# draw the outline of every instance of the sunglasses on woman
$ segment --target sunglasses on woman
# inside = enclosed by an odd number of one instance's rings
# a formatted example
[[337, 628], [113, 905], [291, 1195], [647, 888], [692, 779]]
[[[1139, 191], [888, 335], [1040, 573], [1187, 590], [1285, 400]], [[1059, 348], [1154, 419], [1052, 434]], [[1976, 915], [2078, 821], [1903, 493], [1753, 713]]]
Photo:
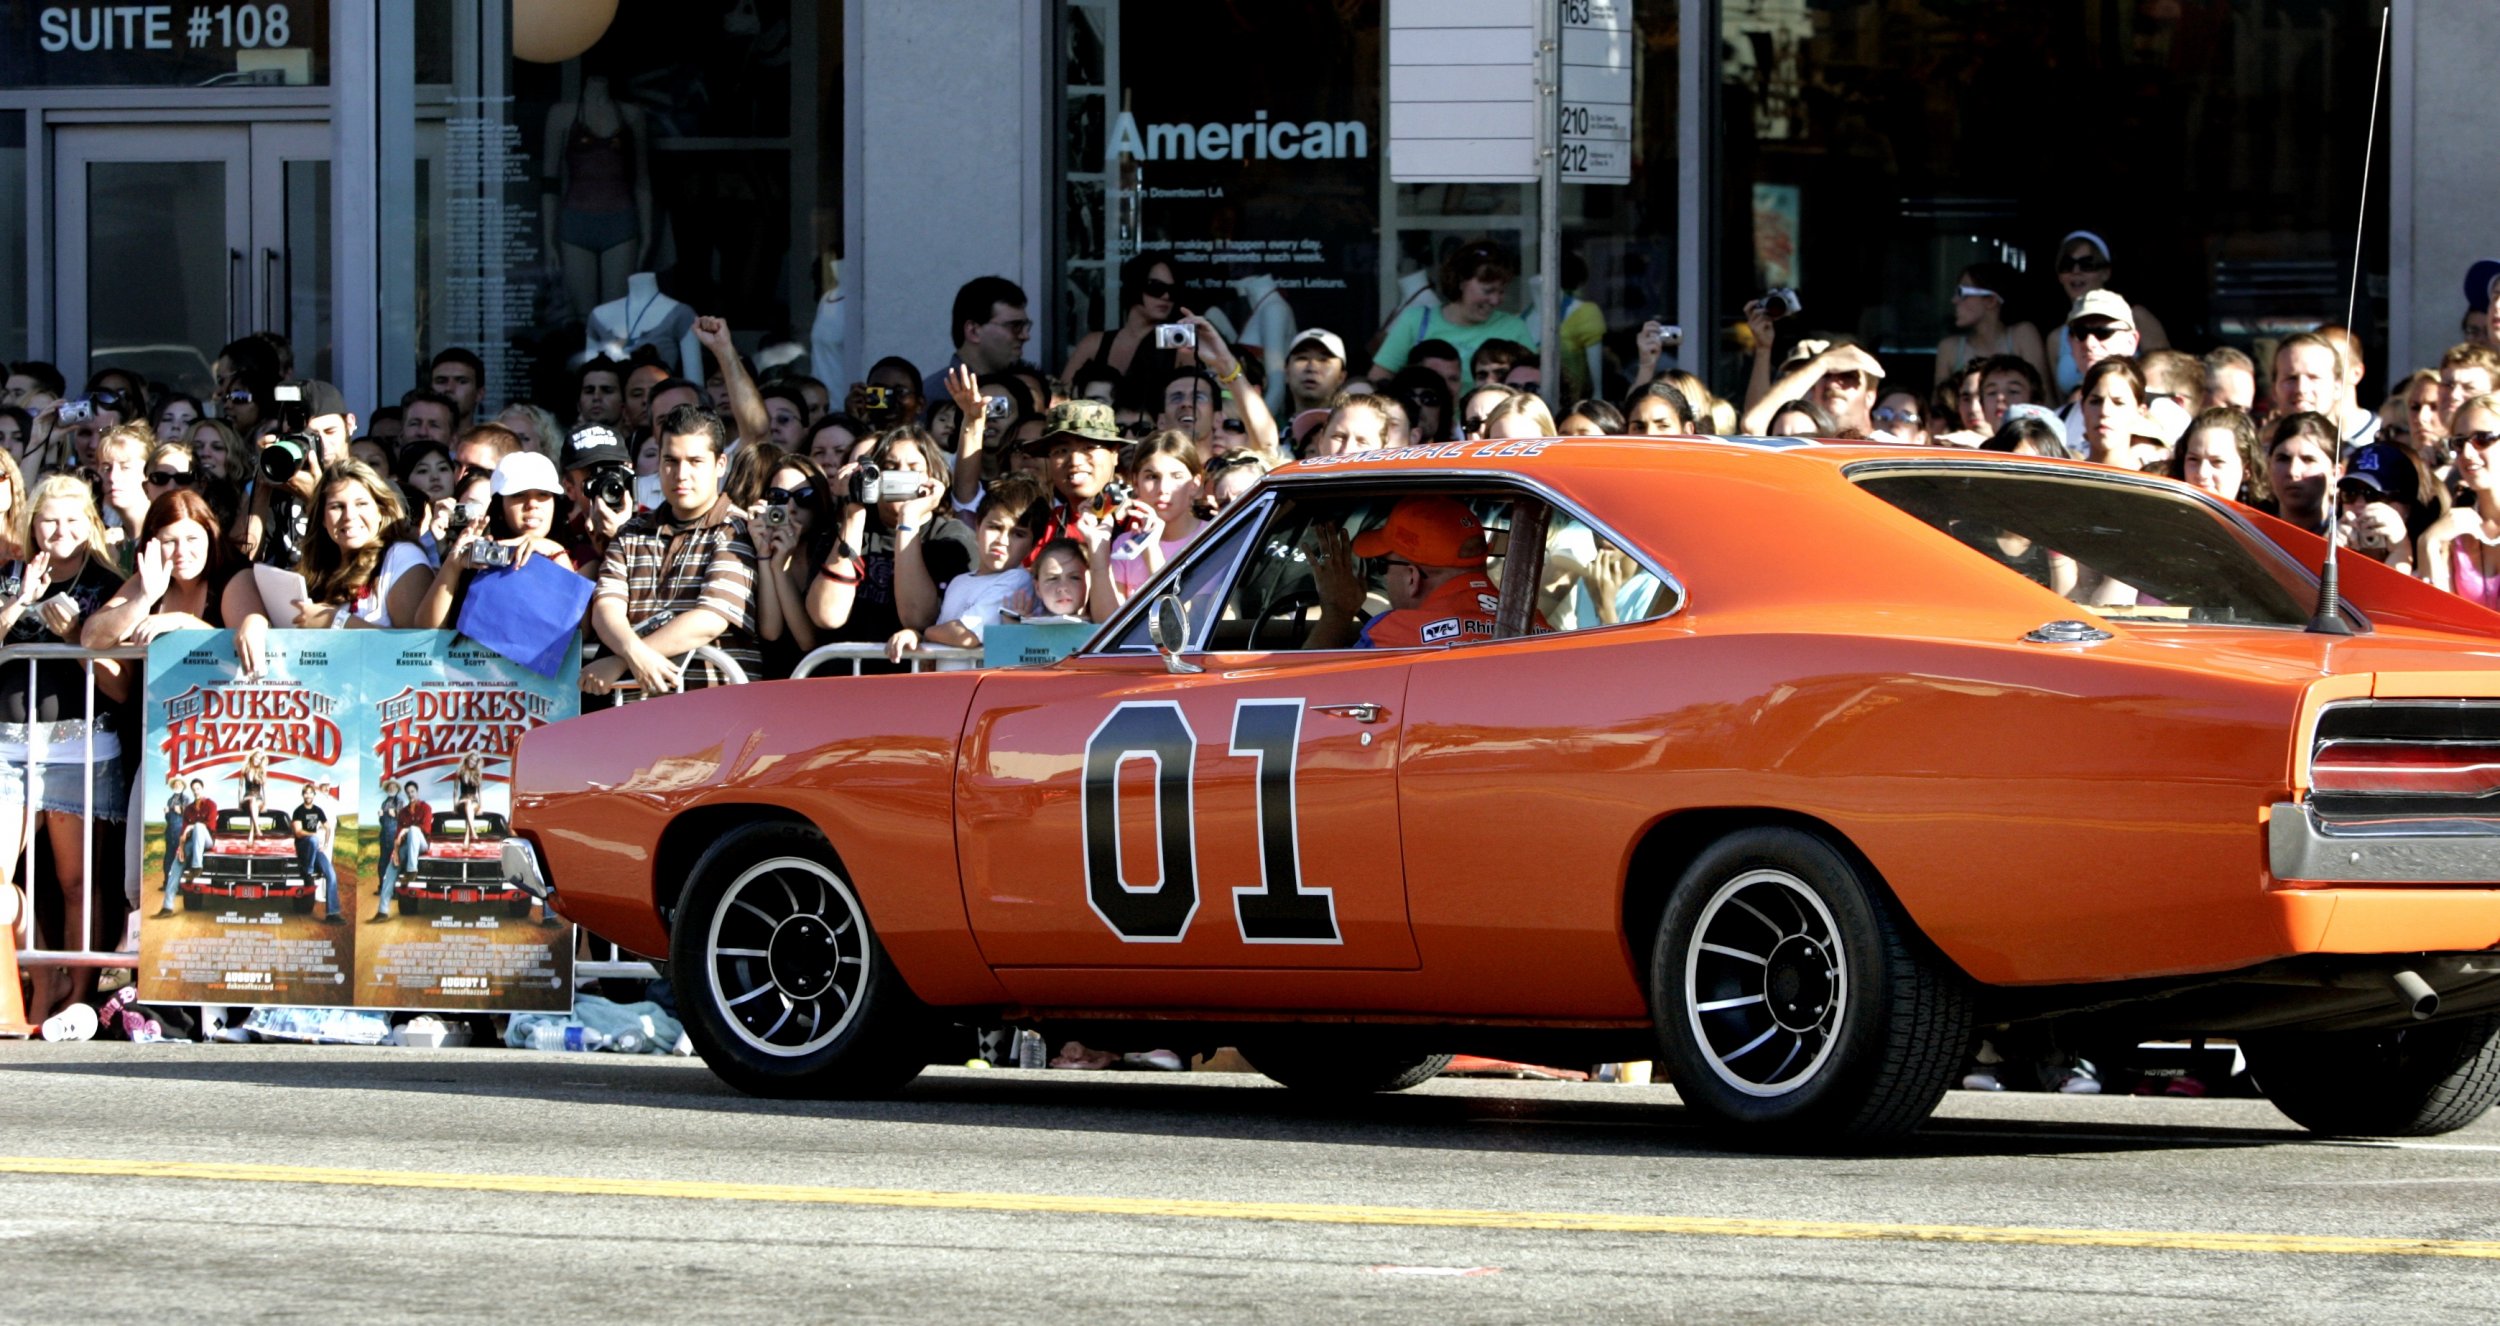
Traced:
[[187, 487], [193, 477], [190, 472], [182, 472], [161, 470], [149, 472], [145, 477], [148, 484], [159, 487]]
[[2099, 256], [2091, 254], [2066, 256], [2057, 261], [2056, 270], [2060, 273], [2094, 273], [2108, 270], [2109, 264], [2107, 260]]
[[2481, 450], [2489, 449], [2495, 442], [2500, 442], [2500, 431], [2484, 430], [2451, 435], [2450, 440], [2457, 447], [2471, 447]]
[[814, 497], [815, 491], [811, 484], [796, 489], [768, 488], [763, 495], [764, 503], [768, 505], [786, 505], [810, 501]]
[[1967, 285], [1957, 285], [1955, 294], [1955, 298], [1991, 298], [1998, 297], [1998, 292], [1986, 288]]
[[1171, 282], [1159, 279], [1148, 279], [1140, 284], [1139, 289], [1141, 294], [1148, 297], [1166, 298], [1176, 294], [1176, 286]]

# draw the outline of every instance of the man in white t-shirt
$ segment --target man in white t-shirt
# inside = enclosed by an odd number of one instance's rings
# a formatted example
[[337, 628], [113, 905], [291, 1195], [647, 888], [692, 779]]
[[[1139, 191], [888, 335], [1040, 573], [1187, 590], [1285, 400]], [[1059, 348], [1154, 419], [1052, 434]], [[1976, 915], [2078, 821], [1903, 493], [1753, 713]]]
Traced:
[[[946, 582], [937, 620], [924, 631], [902, 629], [887, 639], [888, 661], [901, 663], [906, 653], [926, 645], [979, 647], [988, 625], [1024, 616], [1031, 606], [1033, 579], [1025, 564], [1048, 520], [1048, 497], [1039, 483], [1028, 476], [1008, 475], [992, 483], [978, 505], [975, 532], [977, 554], [974, 568]], [[939, 671], [972, 667], [969, 661], [949, 660], [936, 664]]]

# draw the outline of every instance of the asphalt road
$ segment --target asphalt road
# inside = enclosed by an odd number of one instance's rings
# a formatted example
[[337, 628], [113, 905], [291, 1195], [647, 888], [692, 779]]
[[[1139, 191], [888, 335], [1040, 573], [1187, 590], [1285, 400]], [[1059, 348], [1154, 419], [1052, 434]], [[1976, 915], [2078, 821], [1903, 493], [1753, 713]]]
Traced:
[[597, 1322], [755, 1320], [1981, 1320], [2487, 1321], [2500, 1296], [2500, 1121], [2425, 1144], [2311, 1141], [2258, 1101], [1953, 1095], [1934, 1125], [1896, 1155], [1835, 1158], [1732, 1153], [1699, 1134], [1665, 1087], [1443, 1080], [1402, 1096], [1319, 1106], [1249, 1076], [934, 1070], [894, 1102], [774, 1103], [733, 1095], [693, 1062], [499, 1051], [0, 1043], [0, 1320], [252, 1320], [557, 1319]]

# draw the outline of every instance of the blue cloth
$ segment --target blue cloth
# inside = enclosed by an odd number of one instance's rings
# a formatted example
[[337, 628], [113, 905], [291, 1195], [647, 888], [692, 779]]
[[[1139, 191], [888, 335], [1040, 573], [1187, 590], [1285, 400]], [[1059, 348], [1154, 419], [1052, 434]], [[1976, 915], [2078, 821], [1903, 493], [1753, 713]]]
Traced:
[[533, 556], [520, 565], [477, 572], [469, 584], [457, 626], [460, 633], [541, 676], [556, 676], [577, 636], [595, 588], [590, 581], [542, 556]]

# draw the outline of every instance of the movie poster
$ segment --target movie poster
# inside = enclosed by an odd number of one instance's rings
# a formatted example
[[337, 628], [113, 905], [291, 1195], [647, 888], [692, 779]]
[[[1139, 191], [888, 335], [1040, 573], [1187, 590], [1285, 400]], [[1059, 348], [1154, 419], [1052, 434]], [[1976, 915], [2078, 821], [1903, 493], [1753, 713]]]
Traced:
[[144, 830], [140, 981], [146, 999], [174, 1003], [341, 1005], [350, 1003], [358, 896], [351, 862], [341, 858], [337, 845], [354, 842], [353, 794], [359, 779], [359, 745], [349, 733], [357, 700], [352, 644], [361, 632], [272, 632], [264, 676], [241, 679], [230, 632], [184, 631], [162, 636], [151, 645], [146, 675], [147, 735], [139, 784], [150, 816]]
[[578, 693], [447, 632], [271, 631], [265, 676], [240, 678], [228, 632], [172, 633], [150, 646], [143, 784], [149, 790], [141, 942], [141, 994], [151, 1002], [369, 1007], [460, 1012], [568, 1011], [572, 999], [573, 930], [500, 880], [500, 848], [508, 833], [510, 757], [524, 731], [578, 712]]
[[360, 932], [355, 964], [357, 1004], [370, 1007], [464, 1011], [569, 1011], [572, 1000], [572, 928], [500, 878], [500, 851], [509, 833], [510, 759], [528, 729], [578, 712], [577, 655], [552, 678], [541, 677], [468, 640], [445, 633], [368, 633], [380, 645], [366, 661], [361, 706], [368, 778], [361, 857], [371, 864], [373, 909]]

